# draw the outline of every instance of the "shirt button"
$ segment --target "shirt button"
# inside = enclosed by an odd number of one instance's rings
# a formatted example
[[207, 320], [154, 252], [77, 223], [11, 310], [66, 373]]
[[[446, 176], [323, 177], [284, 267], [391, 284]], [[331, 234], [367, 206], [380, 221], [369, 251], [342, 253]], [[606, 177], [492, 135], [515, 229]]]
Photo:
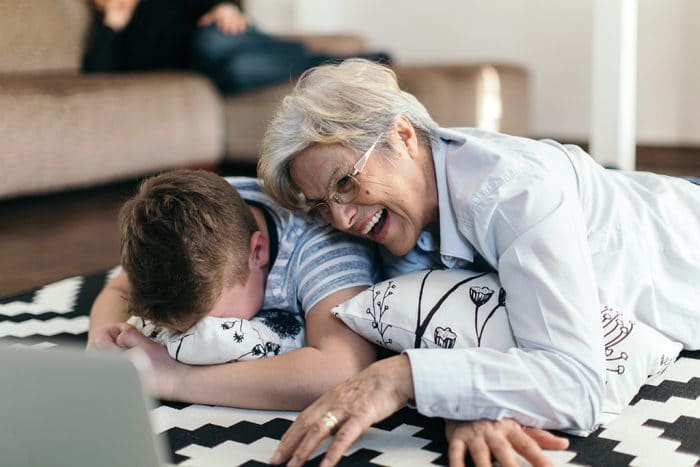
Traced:
[[443, 407], [439, 404], [434, 404], [431, 406], [431, 410], [434, 412], [437, 412], [441, 410], [442, 408]]

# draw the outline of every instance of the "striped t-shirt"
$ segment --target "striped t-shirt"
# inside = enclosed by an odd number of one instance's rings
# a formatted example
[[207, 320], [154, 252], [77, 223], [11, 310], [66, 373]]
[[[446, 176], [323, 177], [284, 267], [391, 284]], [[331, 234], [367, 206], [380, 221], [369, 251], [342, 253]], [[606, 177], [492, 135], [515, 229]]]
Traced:
[[303, 217], [277, 205], [263, 192], [262, 184], [258, 179], [242, 177], [227, 177], [228, 181], [237, 189], [243, 199], [250, 204], [263, 209], [267, 219], [270, 236], [271, 265], [266, 287], [263, 309], [276, 309], [297, 312], [304, 315], [319, 301], [336, 291], [355, 286], [368, 286], [377, 281], [379, 269], [374, 247], [366, 241], [343, 234], [330, 227], [323, 227], [307, 222]]

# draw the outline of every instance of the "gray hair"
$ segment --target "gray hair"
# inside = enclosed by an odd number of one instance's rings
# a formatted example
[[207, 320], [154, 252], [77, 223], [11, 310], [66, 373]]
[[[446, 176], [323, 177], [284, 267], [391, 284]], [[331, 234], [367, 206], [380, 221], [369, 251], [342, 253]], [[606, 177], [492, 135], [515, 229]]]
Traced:
[[[300, 78], [294, 90], [283, 99], [267, 129], [262, 143], [261, 156], [257, 166], [258, 176], [263, 179], [266, 191], [278, 203], [290, 209], [300, 210], [303, 202], [303, 196], [291, 177], [291, 164], [295, 156], [314, 144], [339, 144], [359, 153], [365, 150], [390, 128], [401, 115], [408, 119], [424, 143], [430, 144], [438, 127], [423, 105], [411, 94], [400, 89], [394, 72], [389, 68], [364, 59], [349, 59], [337, 64], [326, 64], [306, 71]], [[376, 149], [388, 149], [386, 141], [379, 141]]]

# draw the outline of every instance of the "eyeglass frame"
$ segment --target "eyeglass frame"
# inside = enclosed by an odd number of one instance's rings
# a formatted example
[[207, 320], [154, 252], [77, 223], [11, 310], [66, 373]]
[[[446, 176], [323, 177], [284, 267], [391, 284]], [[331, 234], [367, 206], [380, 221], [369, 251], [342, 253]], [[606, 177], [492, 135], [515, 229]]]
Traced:
[[[330, 214], [332, 212], [331, 201], [338, 205], [349, 204], [356, 199], [356, 195], [353, 199], [346, 202], [342, 199], [341, 195], [337, 190], [334, 192], [330, 192], [328, 196], [323, 201], [319, 201], [315, 203], [310, 207], [305, 208], [306, 215], [317, 222], [321, 221], [327, 224], [327, 220], [320, 213], [320, 209], [325, 205], [328, 209]], [[353, 166], [351, 172], [341, 177], [335, 182], [335, 186], [337, 187], [340, 181], [348, 177], [355, 183], [359, 185], [359, 181], [355, 179], [364, 169], [369, 159], [380, 140], [382, 135], [380, 135], [375, 141], [363, 154]], [[315, 215], [312, 213], [317, 210], [319, 214]]]

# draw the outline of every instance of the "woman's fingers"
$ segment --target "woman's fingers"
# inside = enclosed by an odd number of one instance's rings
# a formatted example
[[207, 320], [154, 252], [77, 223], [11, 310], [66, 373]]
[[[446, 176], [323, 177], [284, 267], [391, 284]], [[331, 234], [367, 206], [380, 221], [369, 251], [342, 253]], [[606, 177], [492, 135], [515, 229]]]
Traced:
[[372, 422], [355, 417], [347, 420], [336, 433], [334, 438], [321, 464], [322, 467], [326, 467], [336, 465], [340, 460], [342, 456], [359, 437], [371, 426]]
[[542, 450], [548, 447], [539, 443], [537, 438], [530, 436], [529, 430], [538, 436], [543, 440], [550, 440], [557, 437], [545, 435], [549, 433], [539, 429], [527, 429], [515, 421], [506, 419], [499, 422], [507, 431], [503, 432], [507, 438], [502, 439], [502, 443], [494, 443], [494, 455], [501, 465], [514, 467], [518, 465], [515, 455], [517, 453], [530, 463], [534, 467], [545, 467], [553, 465], [550, 460]]
[[331, 434], [332, 427], [326, 424], [321, 415], [315, 422], [311, 423], [304, 428], [304, 433], [290, 460], [287, 465], [290, 467], [297, 467], [302, 465], [325, 438]]
[[[476, 467], [492, 467], [491, 458], [492, 446], [489, 446], [482, 436], [479, 436], [470, 441], [469, 446], [469, 450], [472, 460]], [[504, 467], [510, 467], [509, 465]]]
[[[321, 423], [321, 413], [319, 407], [322, 407], [322, 401], [320, 400], [310, 406], [300, 414], [283, 435], [277, 448], [269, 462], [273, 464], [280, 464], [294, 456], [297, 458], [294, 462], [302, 462], [307, 459], [301, 454], [302, 450], [302, 446], [308, 446], [311, 441], [307, 441], [307, 436], [314, 431], [313, 425], [317, 422]], [[316, 431], [320, 436], [320, 428], [317, 426]], [[287, 465], [295, 465], [291, 459]], [[308, 451], [307, 457], [312, 452]]]
[[454, 440], [449, 443], [448, 453], [449, 465], [451, 467], [465, 467], [465, 460], [467, 452], [468, 447], [469, 447], [467, 442], [463, 440]]
[[[504, 419], [499, 421], [483, 420], [458, 422], [451, 420], [446, 420], [446, 433], [450, 446], [450, 466], [457, 466], [467, 454], [467, 449], [477, 467], [492, 466], [492, 457], [497, 460], [499, 465], [503, 467], [515, 467], [519, 465], [517, 455], [521, 456], [535, 467], [552, 466], [551, 462], [542, 449], [565, 449], [568, 445], [568, 440], [551, 434], [543, 430], [531, 428], [526, 429], [513, 420]], [[460, 454], [463, 458], [458, 461]]]
[[322, 397], [300, 414], [283, 437], [270, 462], [277, 465], [292, 457], [288, 465], [294, 467], [304, 462], [321, 442], [335, 431], [336, 435], [322, 464], [324, 467], [333, 465], [339, 461], [342, 455], [350, 446], [367, 428], [398, 410], [409, 398], [413, 397], [413, 389], [408, 358], [404, 354], [382, 360], [373, 364], [362, 372], [327, 392]]
[[530, 463], [534, 467], [545, 467], [551, 465], [551, 461], [545, 454], [540, 446], [523, 431], [515, 433], [511, 436], [510, 442], [516, 452]]
[[557, 436], [548, 431], [536, 428], [525, 427], [524, 429], [528, 436], [542, 448], [550, 450], [563, 450], [569, 448], [569, 441], [566, 437]]

